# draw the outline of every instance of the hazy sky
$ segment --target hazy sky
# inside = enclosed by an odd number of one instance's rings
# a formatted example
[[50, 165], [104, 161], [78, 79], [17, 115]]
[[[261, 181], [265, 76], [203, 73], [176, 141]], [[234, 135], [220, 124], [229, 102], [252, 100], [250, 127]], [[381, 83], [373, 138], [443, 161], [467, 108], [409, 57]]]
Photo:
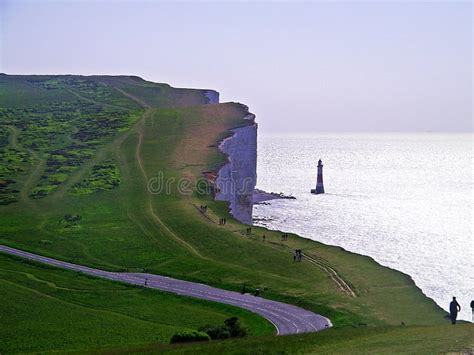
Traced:
[[15, 1], [0, 0], [0, 72], [12, 74], [131, 74], [180, 87], [212, 88], [220, 91], [222, 101], [236, 101], [246, 103], [257, 116], [261, 132], [386, 131], [472, 131], [472, 26], [473, 10], [471, 2], [367, 2], [363, 3], [319, 2], [236, 3], [131, 1], [127, 2], [99, 1]]

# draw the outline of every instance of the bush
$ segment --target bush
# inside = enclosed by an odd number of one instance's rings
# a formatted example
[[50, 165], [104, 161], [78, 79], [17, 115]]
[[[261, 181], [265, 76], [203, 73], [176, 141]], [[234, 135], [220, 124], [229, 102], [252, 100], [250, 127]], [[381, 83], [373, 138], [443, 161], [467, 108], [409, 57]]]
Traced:
[[81, 215], [76, 215], [66, 214], [64, 217], [64, 219], [68, 222], [69, 222], [73, 223], [78, 222], [82, 219]]
[[247, 331], [246, 329], [241, 327], [240, 323], [237, 317], [234, 317], [227, 319], [223, 322], [229, 331], [231, 337], [243, 337], [247, 335]]
[[202, 332], [207, 333], [212, 340], [219, 339], [225, 339], [230, 337], [231, 335], [228, 328], [224, 325], [218, 326], [212, 326], [208, 325], [197, 329]]
[[211, 339], [215, 340], [216, 339], [223, 339], [237, 337], [243, 337], [247, 335], [247, 330], [241, 327], [240, 323], [237, 317], [233, 317], [225, 320], [224, 325], [218, 326], [211, 326], [209, 325], [199, 328], [199, 331], [207, 333]]
[[204, 341], [208, 341], [211, 339], [209, 335], [204, 332], [196, 331], [185, 331], [173, 335], [170, 340], [170, 344], [177, 343], [184, 343], [191, 342]]

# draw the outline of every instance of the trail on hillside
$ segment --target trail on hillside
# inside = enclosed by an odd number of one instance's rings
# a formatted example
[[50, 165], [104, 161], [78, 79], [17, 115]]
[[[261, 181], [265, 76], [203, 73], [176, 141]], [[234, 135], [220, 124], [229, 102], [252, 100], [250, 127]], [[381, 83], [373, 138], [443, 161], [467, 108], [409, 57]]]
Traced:
[[[340, 291], [352, 297], [357, 297], [356, 293], [348, 283], [338, 274], [336, 270], [327, 263], [320, 260], [316, 257], [303, 253], [303, 261], [311, 264], [317, 267], [326, 273], [333, 281], [337, 286]], [[208, 213], [203, 213], [197, 205], [193, 203], [190, 204], [208, 221], [213, 224], [218, 225], [218, 221], [213, 219]], [[242, 230], [231, 230], [231, 232], [238, 234], [242, 234]], [[288, 246], [278, 243], [270, 242], [271, 244], [275, 244], [281, 247], [282, 246], [286, 247]], [[214, 217], [218, 218], [217, 216]]]
[[127, 92], [120, 88], [116, 87], [114, 87], [114, 88], [125, 96], [136, 102], [141, 106], [147, 109], [151, 108], [151, 107], [148, 103], [137, 97]]
[[46, 159], [40, 158], [36, 152], [30, 151], [34, 158], [38, 160], [38, 162], [33, 170], [29, 175], [27, 179], [23, 185], [20, 191], [20, 201], [23, 202], [30, 201], [29, 192], [36, 184], [39, 180], [45, 167], [46, 163]]
[[303, 252], [303, 259], [325, 271], [338, 286], [341, 291], [347, 294], [352, 297], [357, 297], [356, 293], [336, 271], [330, 266], [314, 257], [307, 254]]
[[[163, 229], [177, 241], [194, 254], [202, 258], [205, 258], [192, 246], [184, 240], [182, 239], [167, 226], [159, 217], [154, 210], [151, 195], [148, 191], [147, 195], [148, 197], [148, 206], [150, 214], [156, 223], [163, 227]], [[143, 129], [148, 115], [144, 115], [143, 119], [141, 121], [138, 131], [139, 138], [137, 144], [135, 154], [139, 167], [146, 185], [149, 179], [148, 178], [143, 162], [141, 155], [141, 149], [143, 141], [143, 135], [144, 137]], [[149, 108], [147, 112], [151, 112]]]
[[6, 126], [11, 132], [10, 136], [9, 137], [9, 145], [14, 149], [21, 149], [19, 146], [18, 141], [18, 137], [19, 133], [17, 128], [13, 126]]
[[[115, 89], [124, 95], [133, 100], [146, 109], [146, 110], [142, 117], [136, 126], [137, 128], [138, 140], [135, 152], [135, 157], [137, 161], [146, 186], [148, 182], [148, 178], [141, 155], [141, 151], [144, 134], [144, 127], [148, 117], [152, 116], [153, 110], [149, 104], [133, 95], [119, 88], [115, 87]], [[153, 207], [152, 195], [147, 190], [148, 204], [148, 211], [154, 222], [160, 226], [174, 239], [192, 253], [201, 258], [208, 259], [201, 254], [190, 244], [181, 238], [162, 221], [156, 213]], [[128, 213], [128, 217], [136, 223], [129, 213]]]

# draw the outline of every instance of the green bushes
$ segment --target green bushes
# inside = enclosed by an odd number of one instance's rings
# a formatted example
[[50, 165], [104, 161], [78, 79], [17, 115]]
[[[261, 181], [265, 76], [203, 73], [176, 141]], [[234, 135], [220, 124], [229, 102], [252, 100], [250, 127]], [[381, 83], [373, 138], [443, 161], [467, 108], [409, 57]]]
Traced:
[[80, 215], [76, 215], [66, 214], [63, 219], [64, 220], [59, 223], [65, 228], [74, 228], [79, 226], [79, 222], [82, 220], [82, 216]]
[[210, 338], [214, 340], [219, 339], [226, 339], [230, 337], [230, 333], [227, 327], [224, 325], [212, 326], [208, 325], [199, 328], [199, 331], [201, 331], [207, 334]]
[[246, 329], [241, 327], [240, 323], [237, 317], [234, 317], [227, 319], [224, 321], [225, 325], [229, 331], [230, 335], [230, 337], [243, 337], [247, 335], [247, 331]]
[[15, 184], [15, 180], [7, 179], [2, 179], [1, 174], [0, 177], [0, 205], [7, 205], [18, 201], [17, 200], [16, 193], [19, 191], [11, 186], [11, 185]]
[[[208, 325], [201, 327], [196, 331], [179, 333], [176, 334], [171, 338], [170, 343], [190, 342], [208, 340], [225, 339], [230, 338], [243, 337], [247, 335], [247, 330], [241, 326], [239, 321], [237, 317], [232, 317], [224, 320], [224, 325], [220, 325], [214, 326]], [[203, 333], [207, 338], [202, 338]]]
[[[71, 174], [91, 158], [97, 149], [110, 141], [113, 137], [129, 128], [144, 113], [136, 103], [113, 88], [99, 81], [77, 77], [56, 77], [44, 76], [28, 79], [29, 88], [35, 87], [43, 91], [48, 91], [58, 97], [58, 102], [24, 104], [20, 107], [7, 107], [0, 102], [0, 168], [0, 178], [14, 178], [31, 170], [33, 161], [27, 149], [37, 152], [46, 161], [43, 174], [30, 193], [31, 198], [39, 199], [48, 195], [69, 178]], [[21, 149], [9, 147], [9, 126], [18, 133], [18, 145]], [[71, 91], [80, 95], [68, 95], [62, 100], [58, 93], [70, 93]], [[9, 90], [12, 85], [3, 81], [1, 89]], [[111, 186], [118, 185], [116, 180]]]
[[82, 218], [82, 216], [80, 215], [75, 215], [67, 214], [64, 216], [64, 220], [67, 222], [74, 223], [79, 222]]
[[10, 195], [0, 194], [0, 205], [7, 205], [18, 201], [17, 197], [14, 195]]
[[15, 144], [9, 144], [9, 136], [6, 132], [10, 132], [9, 127], [4, 126], [0, 126], [0, 201], [0, 205], [7, 205], [18, 201], [18, 187], [16, 184], [16, 178], [24, 174], [31, 164], [31, 159], [29, 155], [26, 151], [14, 148]]
[[243, 337], [247, 335], [247, 330], [241, 326], [239, 321], [237, 317], [232, 317], [224, 320], [224, 325], [212, 326], [208, 325], [200, 328], [197, 330], [207, 333], [211, 339], [222, 339], [238, 337]]
[[170, 343], [184, 343], [202, 341], [208, 341], [211, 339], [208, 334], [198, 331], [184, 331], [186, 332], [181, 332], [173, 335], [171, 338]]
[[95, 165], [92, 169], [89, 175], [85, 179], [78, 183], [73, 186], [71, 190], [71, 194], [76, 196], [90, 194], [99, 191], [105, 191], [110, 190], [118, 186], [121, 182], [119, 168], [118, 170], [117, 166], [110, 161], [107, 161], [102, 164]]

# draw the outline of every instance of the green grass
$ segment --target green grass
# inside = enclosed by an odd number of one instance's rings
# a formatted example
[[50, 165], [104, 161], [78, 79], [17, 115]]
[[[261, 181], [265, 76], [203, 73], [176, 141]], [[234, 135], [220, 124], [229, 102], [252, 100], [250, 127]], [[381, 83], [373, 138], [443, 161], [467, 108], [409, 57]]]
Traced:
[[137, 353], [186, 354], [317, 354], [418, 354], [461, 353], [471, 353], [474, 345], [474, 329], [471, 325], [464, 323], [454, 326], [450, 324], [435, 326], [388, 327], [331, 329], [318, 333], [287, 336], [282, 337], [266, 336], [245, 339], [218, 341], [207, 343], [197, 343], [189, 345], [173, 345], [153, 344], [143, 347], [118, 347], [98, 352], [102, 354]]
[[[98, 144], [87, 143], [88, 158], [77, 163], [73, 170], [61, 171], [63, 164], [53, 172], [47, 172], [46, 180], [66, 178], [40, 199], [33, 199], [23, 192], [36, 181], [42, 182], [41, 165], [33, 166], [19, 182], [19, 202], [0, 207], [0, 243], [60, 259], [110, 270], [145, 271], [203, 283], [231, 290], [240, 290], [244, 282], [250, 288], [266, 289], [261, 296], [295, 304], [330, 317], [335, 326], [334, 332], [348, 328], [361, 328], [356, 334], [363, 334], [369, 328], [391, 329], [403, 322], [408, 326], [444, 326], [444, 313], [431, 299], [426, 298], [407, 275], [382, 267], [372, 259], [292, 235], [285, 242], [281, 242], [280, 233], [254, 227], [252, 236], [245, 236], [245, 227], [229, 216], [227, 203], [213, 201], [210, 195], [198, 195], [192, 187], [184, 194], [178, 192], [177, 180], [187, 178], [193, 187], [204, 171], [214, 169], [226, 160], [217, 148], [218, 142], [229, 134], [229, 129], [248, 124], [243, 118], [248, 112], [243, 105], [232, 103], [202, 106], [206, 101], [201, 90], [176, 90], [166, 85], [150, 83], [134, 77], [89, 77], [92, 81], [107, 85], [115, 91], [113, 95], [96, 97], [90, 88], [81, 89], [82, 103], [122, 116], [123, 111], [109, 106], [119, 106], [129, 110], [136, 110], [136, 103], [141, 105], [142, 116], [132, 121], [127, 129], [116, 129], [113, 134], [104, 135]], [[95, 168], [111, 158], [120, 173], [120, 184], [105, 192], [91, 189]], [[51, 141], [63, 146], [62, 150], [43, 159], [55, 159], [58, 155], [70, 157], [83, 149], [74, 147], [73, 134]], [[18, 105], [18, 99], [9, 96], [0, 81], [0, 108], [5, 112]], [[31, 88], [36, 104], [53, 99], [47, 94], [58, 89], [39, 89], [35, 86]], [[292, 251], [298, 247], [314, 259], [316, 264], [307, 262], [292, 263]], [[340, 289], [328, 270], [332, 270], [354, 290], [358, 297], [352, 297]], [[27, 122], [18, 128], [18, 145], [25, 144], [21, 135], [34, 136], [36, 127]], [[148, 184], [151, 180], [155, 188], [159, 185], [160, 177], [169, 182], [169, 193], [149, 193]], [[85, 182], [88, 194], [71, 196], [70, 189]], [[65, 215], [81, 215], [81, 220], [71, 225], [64, 223]], [[208, 218], [204, 218], [195, 205], [208, 204]], [[209, 220], [217, 221], [222, 216], [229, 220], [225, 227]], [[14, 88], [25, 81], [25, 77], [16, 81], [8, 77]], [[46, 148], [35, 151], [28, 146], [41, 160]], [[126, 100], [135, 101], [129, 106], [123, 105]], [[467, 346], [465, 342], [460, 342], [459, 350]], [[262, 242], [262, 233], [266, 233], [266, 242]], [[16, 125], [10, 119], [8, 125]]]
[[184, 330], [192, 330], [207, 324], [219, 324], [231, 316], [237, 316], [250, 331], [252, 336], [274, 333], [274, 328], [270, 323], [251, 313], [234, 307], [177, 296], [153, 290], [111, 282], [68, 271], [42, 265], [7, 256], [0, 255], [0, 293], [2, 297], [0, 308], [0, 349], [1, 353], [16, 352], [86, 349], [135, 344], [147, 344], [153, 342], [167, 343], [174, 333]]

